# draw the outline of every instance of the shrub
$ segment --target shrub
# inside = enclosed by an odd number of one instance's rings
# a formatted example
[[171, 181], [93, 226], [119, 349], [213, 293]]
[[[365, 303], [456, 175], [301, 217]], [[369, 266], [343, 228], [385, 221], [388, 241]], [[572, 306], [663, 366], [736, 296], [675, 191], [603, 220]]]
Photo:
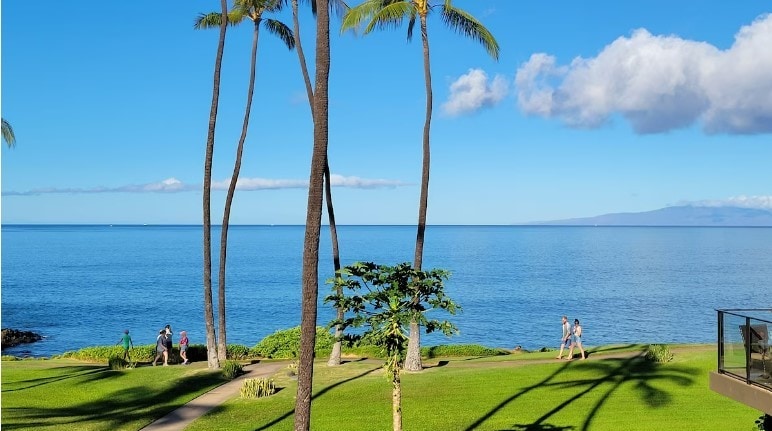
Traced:
[[359, 357], [385, 358], [385, 352], [383, 348], [379, 346], [373, 345], [361, 345], [363, 346], [349, 347], [344, 347], [343, 352], [347, 355], [351, 355]]
[[2, 355], [1, 358], [2, 361], [16, 361], [21, 359], [19, 358], [14, 356], [8, 355]]
[[225, 378], [231, 380], [235, 378], [243, 372], [243, 368], [241, 364], [235, 361], [227, 360], [222, 366], [222, 373]]
[[[262, 340], [250, 350], [250, 355], [257, 357], [274, 358], [281, 358], [285, 359], [298, 357], [300, 341], [300, 326], [278, 331], [266, 337]], [[330, 352], [335, 339], [326, 327], [316, 327], [316, 342], [315, 351], [319, 357], [324, 352]]]
[[[122, 357], [123, 353], [123, 346], [96, 346], [92, 347], [88, 347], [75, 351], [68, 351], [53, 358], [66, 358], [94, 362], [109, 362], [112, 357]], [[137, 362], [151, 362], [155, 356], [155, 345], [145, 345], [143, 346], [135, 346], [130, 352], [131, 360]]]
[[674, 358], [669, 346], [665, 345], [654, 344], [653, 345], [649, 345], [646, 351], [645, 358], [651, 362], [664, 363], [670, 362]]
[[276, 391], [273, 379], [263, 378], [255, 378], [253, 379], [245, 379], [242, 384], [240, 391], [241, 398], [253, 399], [265, 397], [272, 395]]
[[470, 356], [494, 356], [510, 354], [510, 353], [502, 349], [485, 347], [480, 345], [470, 344], [466, 344], [464, 345], [444, 345], [425, 347], [421, 349], [422, 356], [426, 358], [447, 357]]
[[243, 360], [250, 359], [250, 350], [247, 346], [236, 344], [228, 344], [227, 347], [227, 358], [234, 360]]

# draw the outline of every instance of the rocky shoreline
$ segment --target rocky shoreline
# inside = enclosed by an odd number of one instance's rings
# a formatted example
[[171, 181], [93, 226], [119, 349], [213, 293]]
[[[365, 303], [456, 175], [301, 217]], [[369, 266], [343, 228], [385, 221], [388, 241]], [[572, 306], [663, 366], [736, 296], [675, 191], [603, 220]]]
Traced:
[[32, 343], [41, 340], [42, 336], [34, 332], [5, 328], [7, 329], [2, 329], [2, 349], [16, 346], [20, 344]]

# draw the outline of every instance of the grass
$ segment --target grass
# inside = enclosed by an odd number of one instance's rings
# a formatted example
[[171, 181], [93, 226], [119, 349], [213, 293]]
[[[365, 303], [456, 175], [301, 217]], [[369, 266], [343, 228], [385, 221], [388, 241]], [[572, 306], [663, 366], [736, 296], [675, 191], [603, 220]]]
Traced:
[[137, 430], [186, 402], [224, 382], [221, 372], [208, 372], [205, 363], [192, 366], [146, 367], [111, 372], [105, 365], [87, 363], [65, 359], [43, 360], [2, 361], [2, 429], [71, 430]]
[[[522, 431], [649, 430], [653, 429], [752, 430], [760, 413], [708, 390], [708, 372], [715, 369], [715, 346], [671, 346], [675, 359], [665, 364], [652, 363], [637, 355], [647, 346], [629, 345], [590, 349], [590, 361], [555, 361], [556, 351], [486, 357], [440, 358], [427, 361], [424, 373], [403, 373], [403, 428], [413, 430], [499, 430]], [[137, 430], [170, 410], [223, 381], [220, 373], [206, 372], [204, 363], [188, 367], [144, 367], [122, 371], [109, 371], [105, 367], [67, 360], [2, 362], [2, 425], [3, 429], [84, 430]], [[352, 360], [339, 367], [327, 367], [321, 357], [314, 374], [315, 385], [311, 427], [314, 431], [391, 429], [391, 391], [378, 360]], [[245, 401], [237, 396], [193, 423], [187, 430], [292, 430], [296, 381], [283, 371], [273, 377], [278, 393], [266, 398]]]
[[[760, 413], [710, 391], [708, 387], [708, 372], [715, 369], [715, 347], [674, 346], [675, 360], [665, 364], [653, 363], [634, 353], [644, 351], [645, 345], [607, 347], [592, 351], [595, 360], [566, 362], [553, 360], [556, 351], [483, 358], [455, 358], [431, 362], [423, 373], [403, 373], [403, 426], [411, 430], [494, 430], [543, 431], [689, 429], [712, 430], [752, 430]], [[314, 375], [315, 384], [311, 429], [320, 431], [341, 429], [341, 423], [349, 430], [391, 429], [391, 398], [390, 387], [376, 361], [356, 361], [337, 368], [329, 368], [319, 363]], [[187, 431], [202, 431], [216, 428], [232, 430], [292, 430], [296, 383], [281, 374], [275, 377], [277, 387], [282, 388], [275, 396], [257, 400], [232, 399], [197, 421]]]

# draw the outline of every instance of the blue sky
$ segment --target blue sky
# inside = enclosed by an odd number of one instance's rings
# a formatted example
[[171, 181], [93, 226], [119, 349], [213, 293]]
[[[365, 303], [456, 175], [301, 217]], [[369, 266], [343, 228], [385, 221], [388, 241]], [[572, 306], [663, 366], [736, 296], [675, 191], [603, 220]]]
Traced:
[[[429, 224], [503, 224], [651, 210], [685, 202], [772, 208], [772, 7], [764, 1], [526, 2], [507, 0], [458, 0], [453, 3], [478, 17], [496, 37], [502, 50], [497, 63], [480, 46], [445, 29], [437, 14], [429, 20], [435, 111], [432, 129], [432, 164], [428, 219]], [[5, 1], [2, 6], [2, 116], [12, 123], [17, 139], [16, 148], [2, 148], [2, 223], [200, 223], [203, 164], [217, 31], [195, 31], [191, 26], [198, 13], [219, 9], [217, 0], [177, 0], [104, 3]], [[339, 21], [333, 22], [330, 94], [330, 156], [337, 221], [342, 224], [414, 224], [417, 216], [424, 103], [421, 39], [406, 43], [405, 28], [368, 35], [339, 34]], [[234, 224], [302, 224], [305, 220], [312, 128], [297, 57], [267, 32], [261, 33], [253, 114], [231, 220]], [[248, 24], [228, 30], [212, 179], [223, 185], [229, 180], [244, 111], [252, 27]], [[301, 27], [306, 54], [313, 54], [314, 24], [309, 12], [303, 10]], [[222, 219], [223, 187], [213, 193], [213, 221]], [[273, 16], [291, 25], [290, 10]]]

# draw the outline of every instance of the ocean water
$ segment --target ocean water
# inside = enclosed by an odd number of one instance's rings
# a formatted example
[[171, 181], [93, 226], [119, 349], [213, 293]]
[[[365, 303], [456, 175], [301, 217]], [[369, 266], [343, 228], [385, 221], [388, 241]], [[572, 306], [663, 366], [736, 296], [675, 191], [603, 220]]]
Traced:
[[[716, 342], [716, 308], [772, 308], [772, 228], [463, 226], [429, 226], [426, 233], [424, 268], [442, 268], [452, 271], [446, 291], [464, 310], [452, 318], [461, 334], [450, 338], [435, 334], [423, 337], [423, 344], [474, 343], [507, 348], [519, 345], [527, 349], [559, 345], [561, 314], [583, 321], [585, 346], [613, 343]], [[205, 343], [203, 318], [202, 229], [198, 226], [3, 225], [2, 230], [2, 327], [35, 331], [45, 336], [43, 341], [4, 350], [3, 354], [47, 356], [88, 346], [116, 344], [125, 328], [131, 331], [135, 344], [152, 344], [159, 329], [171, 323], [177, 342], [179, 330], [186, 330], [192, 343]], [[273, 332], [300, 324], [300, 281], [304, 226], [232, 226], [229, 233], [227, 296], [228, 342], [251, 346]], [[341, 226], [338, 230], [343, 265], [359, 260], [391, 264], [412, 260], [416, 228], [410, 226]], [[319, 325], [327, 324], [335, 314], [321, 299], [331, 291], [324, 281], [333, 275], [328, 229], [323, 229], [320, 251]], [[214, 251], [213, 283], [216, 290], [219, 227], [212, 232]]]

